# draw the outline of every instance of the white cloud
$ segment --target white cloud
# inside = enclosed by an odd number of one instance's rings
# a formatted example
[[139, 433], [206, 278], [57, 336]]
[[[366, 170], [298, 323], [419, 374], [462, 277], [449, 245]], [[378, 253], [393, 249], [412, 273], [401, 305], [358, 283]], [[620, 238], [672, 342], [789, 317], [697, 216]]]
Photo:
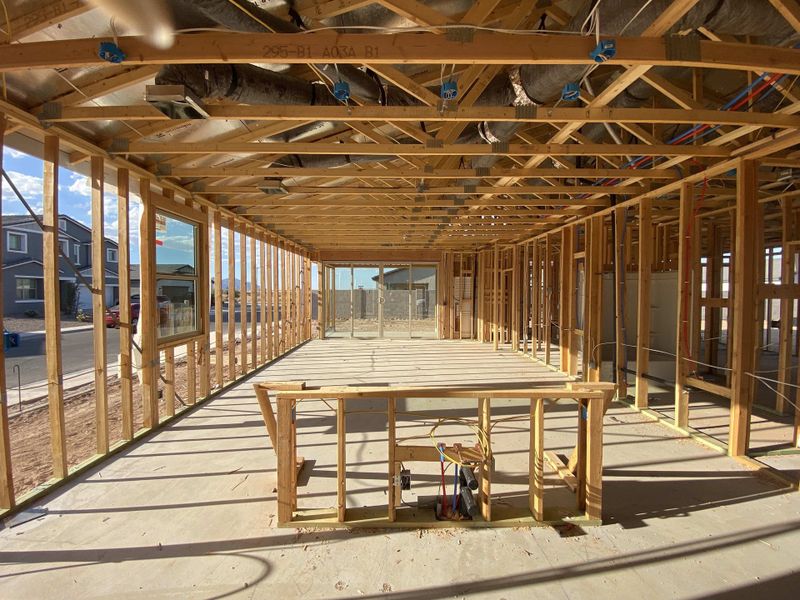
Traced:
[[91, 197], [91, 187], [89, 178], [80, 174], [71, 171], [70, 176], [72, 182], [68, 188], [69, 191], [77, 195], [85, 197]]
[[[43, 181], [42, 177], [29, 175], [15, 171], [8, 171], [8, 175], [23, 197], [32, 207], [37, 212], [41, 212], [42, 208]], [[24, 214], [25, 210], [10, 186], [4, 181], [2, 196], [4, 212], [15, 214]]]
[[16, 150], [5, 145], [4, 149], [4, 153], [14, 159], [18, 159], [30, 156], [22, 152]]

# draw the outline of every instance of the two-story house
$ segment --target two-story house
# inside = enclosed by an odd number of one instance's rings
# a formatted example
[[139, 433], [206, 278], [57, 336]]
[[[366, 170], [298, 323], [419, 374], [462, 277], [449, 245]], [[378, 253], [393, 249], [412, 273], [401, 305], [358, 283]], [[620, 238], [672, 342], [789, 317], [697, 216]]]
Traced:
[[[33, 310], [42, 316], [44, 311], [43, 258], [43, 233], [34, 219], [28, 215], [4, 215], [2, 224], [4, 312], [6, 316], [17, 316]], [[92, 238], [91, 229], [73, 218], [62, 214], [58, 218], [59, 241], [62, 251], [91, 285], [92, 281]], [[61, 257], [59, 267], [61, 310], [67, 313], [71, 308], [91, 310], [91, 293], [81, 282], [67, 262]], [[118, 303], [119, 296], [118, 277], [118, 244], [106, 237], [104, 247], [106, 265], [105, 269], [106, 305], [112, 306]], [[77, 293], [77, 301], [74, 307], [70, 305], [69, 300], [73, 293]]]

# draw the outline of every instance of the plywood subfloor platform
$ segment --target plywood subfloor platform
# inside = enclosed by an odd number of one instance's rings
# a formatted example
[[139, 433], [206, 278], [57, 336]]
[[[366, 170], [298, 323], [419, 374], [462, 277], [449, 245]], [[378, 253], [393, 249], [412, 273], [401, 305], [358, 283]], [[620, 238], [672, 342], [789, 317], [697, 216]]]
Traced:
[[[800, 576], [800, 495], [759, 478], [739, 464], [621, 406], [613, 406], [605, 421], [605, 526], [559, 531], [548, 528], [433, 530], [294, 530], [275, 527], [275, 463], [249, 382], [232, 389], [160, 433], [79, 480], [41, 506], [49, 509], [46, 517], [0, 532], [0, 597], [4, 599], [55, 598], [392, 598], [396, 599], [483, 598], [696, 598], [738, 594], [742, 597], [794, 598]], [[305, 379], [311, 383], [494, 384], [551, 380], [556, 374], [521, 357], [472, 342], [331, 340], [312, 342], [258, 375], [255, 379]], [[354, 416], [347, 459], [358, 469], [348, 503], [370, 505], [380, 494], [386, 476], [380, 456], [368, 454], [371, 436], [379, 436], [379, 415]], [[331, 433], [324, 407], [311, 407], [301, 414], [301, 432], [311, 443], [303, 453], [314, 461], [300, 501], [327, 507], [336, 447], [313, 444]], [[546, 420], [546, 438], [555, 450], [575, 426], [569, 411], [552, 409]], [[520, 486], [517, 474], [528, 468], [511, 454], [498, 457], [506, 486]], [[496, 443], [527, 434], [523, 422], [506, 421]]]

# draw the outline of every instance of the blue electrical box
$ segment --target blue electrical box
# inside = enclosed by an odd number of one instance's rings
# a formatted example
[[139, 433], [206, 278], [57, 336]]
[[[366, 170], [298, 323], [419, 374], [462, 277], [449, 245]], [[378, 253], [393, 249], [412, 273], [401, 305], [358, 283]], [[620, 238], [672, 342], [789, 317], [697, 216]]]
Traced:
[[334, 83], [333, 93], [337, 100], [341, 102], [347, 102], [350, 97], [350, 87], [348, 83], [340, 80], [340, 81]]
[[580, 89], [579, 84], [572, 82], [566, 84], [563, 88], [561, 97], [563, 101], [574, 101], [580, 99]]
[[614, 40], [602, 40], [589, 55], [595, 62], [602, 63], [614, 58], [616, 54], [616, 44]]
[[115, 64], [122, 63], [126, 58], [126, 56], [122, 50], [113, 42], [101, 42], [99, 47], [98, 56], [105, 61]]
[[442, 82], [440, 90], [440, 95], [442, 99], [448, 101], [455, 100], [458, 95], [458, 87], [456, 81], [446, 81]]

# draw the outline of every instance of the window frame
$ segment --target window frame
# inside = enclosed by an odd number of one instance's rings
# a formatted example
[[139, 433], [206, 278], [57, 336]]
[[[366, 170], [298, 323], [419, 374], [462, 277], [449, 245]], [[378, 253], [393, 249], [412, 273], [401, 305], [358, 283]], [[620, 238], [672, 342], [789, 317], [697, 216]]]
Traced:
[[[203, 288], [204, 277], [200, 263], [203, 256], [202, 250], [207, 227], [207, 223], [203, 223], [204, 214], [184, 207], [172, 206], [164, 202], [154, 202], [153, 218], [160, 214], [164, 216], [190, 225], [195, 228], [194, 245], [194, 274], [190, 275], [162, 272], [158, 271], [157, 249], [153, 251], [154, 270], [153, 275], [154, 279], [153, 283], [157, 299], [159, 280], [176, 280], [191, 281], [194, 285], [194, 306], [195, 328], [191, 331], [162, 336], [160, 332], [160, 322], [156, 326], [156, 342], [159, 349], [180, 345], [206, 335], [206, 320], [203, 316], [206, 304]], [[158, 321], [158, 305], [156, 311]]]
[[[6, 247], [7, 252], [26, 254], [28, 253], [28, 234], [24, 232], [15, 231], [7, 230]], [[23, 241], [22, 250], [15, 250], [11, 248], [10, 241], [12, 235], [19, 236]]]
[[67, 219], [63, 218], [59, 218], [58, 221], [58, 230], [66, 232], [67, 230]]
[[[118, 263], [118, 250], [114, 248], [108, 247], [106, 247], [106, 262], [113, 263]], [[113, 253], [115, 257], [113, 260], [111, 257], [111, 253]]]
[[[19, 276], [15, 276], [15, 303], [21, 304], [38, 303], [44, 302], [44, 296], [43, 279], [44, 278], [26, 275]], [[41, 290], [42, 294], [42, 298], [19, 298], [19, 293], [20, 289], [19, 284], [23, 279], [34, 283], [33, 287], [34, 293], [40, 289], [34, 282], [42, 281]]]

